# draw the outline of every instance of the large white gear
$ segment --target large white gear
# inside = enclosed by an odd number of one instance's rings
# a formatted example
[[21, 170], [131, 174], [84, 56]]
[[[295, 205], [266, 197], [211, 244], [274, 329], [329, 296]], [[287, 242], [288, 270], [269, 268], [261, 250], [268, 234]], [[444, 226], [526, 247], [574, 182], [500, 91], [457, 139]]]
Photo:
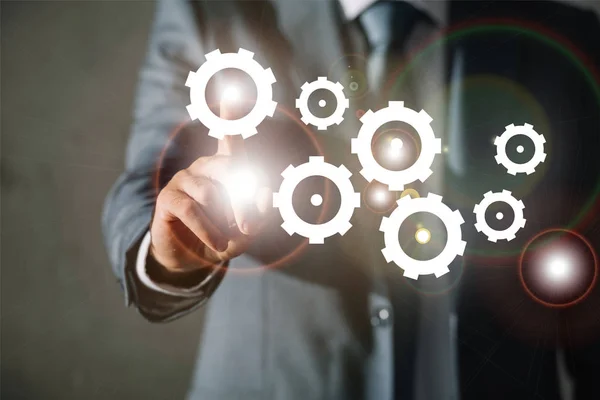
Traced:
[[[475, 228], [478, 232], [482, 232], [487, 236], [489, 241], [494, 242], [501, 240], [512, 241], [516, 236], [516, 232], [525, 226], [526, 220], [523, 215], [524, 203], [520, 200], [518, 200], [512, 196], [511, 192], [506, 189], [501, 192], [495, 192], [490, 191], [485, 194], [481, 202], [474, 207], [474, 211], [476, 218]], [[493, 202], [503, 202], [509, 205], [512, 209], [514, 213], [514, 220], [510, 226], [504, 230], [498, 231], [490, 227], [485, 218], [485, 215], [488, 208]]]
[[[300, 97], [296, 101], [296, 108], [298, 108], [301, 114], [301, 120], [307, 125], [311, 125], [316, 126], [318, 130], [325, 130], [330, 126], [334, 124], [339, 125], [343, 120], [343, 115], [346, 109], [349, 108], [349, 101], [344, 95], [344, 88], [342, 84], [329, 81], [326, 77], [318, 77], [318, 79], [310, 83], [306, 82], [302, 85]], [[335, 110], [330, 116], [323, 118], [317, 117], [309, 111], [308, 103], [310, 95], [320, 89], [327, 89], [335, 95], [337, 104]]]
[[[189, 87], [191, 104], [187, 106], [187, 110], [192, 120], [198, 120], [208, 128], [210, 136], [220, 139], [227, 135], [240, 135], [245, 139], [257, 133], [257, 126], [268, 116], [272, 117], [278, 104], [273, 99], [272, 84], [277, 81], [270, 68], [264, 69], [254, 58], [254, 53], [241, 48], [237, 53], [221, 53], [219, 49], [213, 51], [205, 55], [207, 61], [195, 72], [190, 71], [185, 85]], [[257, 98], [255, 106], [248, 114], [241, 118], [234, 120], [225, 120], [216, 115], [211, 111], [206, 99], [206, 88], [209, 81], [216, 73], [227, 68], [238, 69], [247, 73], [253, 80], [257, 89]]]
[[[495, 157], [496, 162], [504, 166], [509, 174], [514, 175], [521, 173], [532, 174], [537, 166], [546, 159], [546, 154], [544, 151], [544, 145], [546, 141], [545, 137], [534, 130], [532, 125], [527, 124], [516, 126], [510, 123], [506, 128], [503, 134], [495, 138], [494, 143], [496, 147], [497, 153]], [[506, 146], [509, 140], [518, 135], [524, 135], [531, 139], [534, 144], [534, 154], [528, 162], [520, 164], [515, 163], [506, 155]]]
[[[436, 194], [429, 193], [427, 197], [412, 198], [408, 196], [404, 196], [397, 201], [398, 206], [389, 217], [383, 217], [380, 227], [380, 231], [384, 232], [384, 238], [385, 246], [382, 250], [383, 256], [388, 263], [392, 261], [404, 270], [404, 276], [416, 280], [421, 275], [435, 274], [438, 278], [450, 271], [448, 267], [458, 255], [463, 255], [467, 243], [462, 240], [462, 233], [461, 226], [464, 220], [459, 210], [452, 211], [449, 207], [442, 202], [442, 197]], [[447, 233], [447, 241], [443, 250], [435, 258], [428, 260], [418, 260], [411, 257], [402, 249], [398, 239], [398, 233], [403, 222], [410, 216], [419, 212], [427, 212], [436, 215], [445, 225]]]
[[[323, 157], [319, 156], [309, 157], [309, 161], [297, 167], [289, 165], [282, 174], [284, 179], [278, 193], [273, 193], [273, 206], [278, 208], [284, 221], [282, 227], [290, 236], [295, 233], [307, 238], [310, 244], [324, 244], [324, 239], [338, 233], [343, 236], [352, 226], [350, 222], [354, 209], [360, 207], [361, 193], [355, 193], [350, 178], [352, 174], [345, 166], [336, 167], [331, 164], [325, 162]], [[327, 222], [320, 224], [310, 224], [300, 218], [294, 210], [292, 200], [293, 193], [297, 185], [303, 180], [312, 176], [322, 176], [331, 180], [338, 187], [341, 197], [341, 203], [337, 215]]]
[[[387, 107], [375, 112], [367, 111], [361, 118], [362, 125], [357, 137], [351, 140], [351, 152], [357, 155], [362, 166], [361, 174], [370, 182], [376, 180], [388, 186], [389, 190], [396, 191], [404, 190], [405, 185], [419, 180], [423, 183], [432, 173], [431, 167], [436, 154], [441, 154], [441, 138], [436, 138], [431, 125], [432, 118], [423, 110], [417, 112], [404, 106], [404, 102], [390, 101]], [[411, 125], [417, 132], [420, 138], [421, 150], [418, 159], [408, 168], [399, 171], [389, 170], [383, 167], [375, 160], [372, 150], [372, 140], [379, 127], [391, 121], [400, 121]]]

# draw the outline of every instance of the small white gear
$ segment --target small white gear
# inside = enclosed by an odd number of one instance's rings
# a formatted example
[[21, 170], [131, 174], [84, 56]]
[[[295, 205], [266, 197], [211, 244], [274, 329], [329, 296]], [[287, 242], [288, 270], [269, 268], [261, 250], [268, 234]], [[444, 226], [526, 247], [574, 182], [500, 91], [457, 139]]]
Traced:
[[[349, 108], [349, 101], [344, 95], [344, 87], [339, 82], [335, 83], [330, 81], [325, 77], [318, 77], [318, 79], [310, 83], [306, 82], [302, 85], [300, 97], [296, 101], [296, 108], [298, 108], [301, 114], [301, 120], [307, 125], [311, 125], [316, 126], [318, 130], [325, 130], [330, 126], [334, 124], [339, 125], [343, 120], [343, 115], [346, 109]], [[310, 95], [320, 89], [327, 89], [335, 95], [337, 104], [334, 112], [329, 116], [324, 118], [318, 117], [311, 113], [308, 106], [308, 102]]]
[[[284, 222], [281, 226], [290, 236], [296, 233], [309, 239], [310, 244], [324, 244], [324, 239], [338, 233], [343, 236], [352, 226], [350, 222], [354, 209], [360, 207], [361, 193], [355, 193], [350, 178], [352, 174], [344, 165], [337, 167], [325, 162], [323, 157], [319, 156], [308, 157], [310, 161], [296, 167], [289, 165], [282, 174], [284, 179], [278, 193], [273, 193], [273, 206], [279, 209]], [[330, 221], [320, 224], [310, 224], [300, 218], [294, 210], [292, 200], [293, 193], [297, 185], [303, 180], [312, 176], [322, 176], [331, 180], [338, 187], [341, 197], [341, 203], [337, 214]]]
[[[497, 153], [495, 157], [496, 162], [504, 166], [509, 174], [514, 175], [521, 173], [532, 174], [537, 166], [546, 159], [546, 154], [544, 151], [545, 138], [542, 134], [538, 134], [533, 128], [532, 124], [526, 124], [517, 126], [511, 124], [506, 127], [505, 132], [501, 135], [496, 137], [494, 143], [496, 147]], [[518, 164], [509, 159], [506, 153], [506, 145], [511, 138], [518, 135], [524, 135], [531, 139], [534, 144], [534, 154], [530, 160], [526, 163]]]
[[[417, 112], [404, 106], [404, 102], [390, 101], [387, 107], [376, 112], [368, 111], [360, 118], [362, 125], [357, 137], [351, 140], [351, 152], [357, 155], [363, 168], [361, 173], [367, 181], [376, 180], [388, 186], [389, 190], [396, 191], [404, 190], [405, 185], [419, 180], [423, 183], [432, 173], [431, 167], [436, 154], [441, 154], [441, 138], [436, 138], [431, 125], [432, 118], [423, 110]], [[375, 159], [372, 152], [372, 140], [379, 127], [391, 121], [396, 121], [408, 123], [416, 130], [420, 138], [421, 150], [419, 157], [410, 167], [400, 171], [389, 170], [381, 166]]]
[[[474, 207], [474, 211], [476, 218], [475, 228], [478, 232], [482, 232], [487, 236], [489, 241], [494, 242], [501, 240], [512, 241], [516, 236], [516, 232], [525, 226], [526, 220], [523, 215], [524, 203], [520, 200], [518, 200], [512, 196], [511, 192], [507, 190], [495, 193], [491, 191], [487, 192], [481, 202]], [[486, 211], [491, 204], [497, 202], [503, 202], [509, 205], [512, 209], [514, 213], [514, 220], [510, 226], [504, 230], [498, 231], [490, 227], [485, 218]]]
[[[190, 71], [185, 85], [189, 87], [191, 104], [187, 106], [187, 110], [192, 120], [198, 120], [209, 129], [209, 136], [221, 139], [227, 135], [241, 135], [244, 139], [257, 133], [257, 126], [268, 116], [272, 117], [278, 104], [273, 99], [272, 84], [276, 82], [275, 76], [270, 68], [264, 69], [254, 58], [254, 53], [241, 48], [237, 53], [221, 53], [219, 49], [213, 51], [205, 55], [207, 61], [195, 72]], [[210, 109], [206, 99], [206, 88], [209, 81], [216, 73], [227, 68], [238, 69], [247, 73], [253, 80], [257, 89], [257, 98], [255, 106], [246, 116], [235, 120], [225, 120], [214, 114]]]
[[[449, 207], [442, 202], [442, 197], [436, 194], [429, 193], [427, 197], [412, 198], [408, 196], [404, 196], [397, 201], [398, 206], [389, 217], [383, 217], [380, 227], [380, 231], [384, 232], [385, 247], [381, 252], [388, 263], [392, 261], [404, 270], [404, 276], [416, 280], [421, 275], [435, 274], [438, 278], [450, 271], [448, 267], [458, 255], [463, 255], [467, 243], [462, 240], [462, 233], [461, 226], [464, 220], [459, 210], [452, 211]], [[398, 240], [398, 233], [403, 222], [410, 216], [419, 212], [426, 212], [431, 213], [438, 217], [446, 227], [447, 239], [444, 249], [435, 258], [428, 260], [418, 260], [411, 257], [403, 250]]]

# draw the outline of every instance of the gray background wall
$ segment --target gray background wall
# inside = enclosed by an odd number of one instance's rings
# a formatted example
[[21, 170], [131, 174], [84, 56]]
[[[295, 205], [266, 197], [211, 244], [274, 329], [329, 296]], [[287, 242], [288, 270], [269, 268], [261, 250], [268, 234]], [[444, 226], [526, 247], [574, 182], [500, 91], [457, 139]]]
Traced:
[[145, 50], [154, 4], [140, 1], [10, 1], [1, 3], [1, 392], [2, 399], [101, 399], [113, 398], [174, 399], [183, 397], [189, 381], [200, 330], [200, 312], [168, 325], [153, 325], [144, 321], [134, 309], [126, 309], [118, 286], [110, 270], [101, 239], [100, 218], [104, 196], [122, 169], [137, 71]]

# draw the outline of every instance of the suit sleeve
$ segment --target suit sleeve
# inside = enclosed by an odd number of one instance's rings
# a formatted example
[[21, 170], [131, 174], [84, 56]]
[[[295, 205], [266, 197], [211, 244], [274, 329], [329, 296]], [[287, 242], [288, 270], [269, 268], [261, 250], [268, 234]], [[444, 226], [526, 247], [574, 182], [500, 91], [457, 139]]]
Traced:
[[[195, 297], [180, 297], [158, 292], [142, 284], [135, 272], [136, 258], [139, 246], [150, 224], [157, 194], [177, 170], [187, 167], [189, 160], [188, 147], [172, 137], [180, 125], [189, 120], [186, 109], [190, 95], [185, 85], [189, 71], [197, 69], [204, 58], [200, 38], [200, 10], [192, 3], [181, 0], [158, 2], [147, 54], [140, 73], [134, 112], [134, 119], [126, 154], [125, 170], [114, 185], [106, 199], [102, 220], [104, 238], [114, 272], [124, 292], [126, 305], [134, 304], [143, 316], [152, 322], [165, 322], [176, 318], [202, 305], [216, 289], [224, 273], [215, 274]], [[213, 272], [207, 268], [207, 274]]]

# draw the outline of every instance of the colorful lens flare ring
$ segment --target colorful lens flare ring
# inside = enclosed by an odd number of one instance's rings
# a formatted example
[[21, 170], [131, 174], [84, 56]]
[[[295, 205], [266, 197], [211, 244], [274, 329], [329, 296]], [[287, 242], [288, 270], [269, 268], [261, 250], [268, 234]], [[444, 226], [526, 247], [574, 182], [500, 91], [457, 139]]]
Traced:
[[[350, 220], [356, 208], [360, 207], [361, 197], [360, 193], [355, 193], [350, 178], [353, 174], [343, 165], [338, 167], [325, 162], [322, 156], [309, 157], [309, 161], [297, 167], [290, 165], [281, 173], [284, 179], [278, 193], [273, 193], [273, 206], [279, 208], [283, 221], [282, 227], [290, 236], [296, 233], [309, 239], [309, 244], [323, 244], [325, 238], [338, 234], [343, 235], [352, 227]], [[327, 222], [320, 224], [311, 224], [301, 219], [294, 210], [292, 200], [294, 190], [301, 181], [312, 176], [320, 176], [330, 179], [339, 189], [341, 196], [341, 204], [336, 216]]]
[[[535, 172], [536, 167], [546, 159], [546, 154], [544, 151], [544, 145], [546, 141], [545, 137], [534, 130], [532, 125], [526, 124], [519, 126], [512, 124], [507, 126], [505, 132], [496, 138], [494, 142], [497, 152], [495, 159], [498, 164], [504, 166], [509, 174], [514, 175], [518, 173], [525, 173], [529, 175]], [[530, 160], [522, 164], [518, 164], [512, 161], [507, 155], [506, 150], [506, 146], [509, 140], [518, 135], [524, 135], [531, 139], [534, 144], [534, 154]]]
[[[221, 139], [225, 136], [240, 135], [245, 139], [257, 133], [257, 127], [267, 116], [272, 117], [278, 104], [273, 100], [273, 92], [272, 85], [277, 81], [270, 68], [264, 69], [254, 58], [254, 53], [244, 49], [240, 48], [238, 53], [221, 53], [218, 49], [206, 54], [206, 62], [195, 72], [190, 72], [185, 85], [189, 87], [191, 104], [187, 106], [187, 110], [192, 120], [198, 120], [209, 129], [209, 136]], [[253, 80], [257, 89], [257, 99], [254, 108], [244, 117], [233, 120], [226, 120], [217, 116], [211, 111], [206, 98], [206, 89], [209, 81], [217, 72], [229, 68], [238, 69], [248, 74]]]
[[[406, 185], [418, 180], [424, 182], [432, 173], [431, 167], [436, 154], [441, 154], [441, 138], [436, 138], [431, 126], [432, 118], [423, 110], [417, 112], [404, 106], [404, 102], [398, 101], [390, 101], [387, 107], [375, 112], [368, 111], [359, 119], [362, 123], [358, 136], [351, 141], [351, 152], [357, 155], [362, 167], [361, 174], [368, 181], [376, 180], [388, 186], [390, 191], [402, 191]], [[417, 132], [421, 141], [421, 151], [417, 160], [407, 169], [395, 171], [384, 168], [377, 162], [371, 150], [371, 143], [378, 129], [385, 124], [394, 121], [409, 123]]]
[[[459, 255], [463, 255], [467, 243], [462, 240], [462, 233], [461, 226], [464, 220], [459, 210], [452, 211], [449, 207], [442, 202], [442, 197], [430, 192], [427, 197], [413, 198], [406, 196], [397, 201], [397, 207], [389, 217], [383, 217], [380, 228], [384, 235], [385, 248], [381, 251], [388, 263], [392, 261], [404, 270], [404, 276], [416, 280], [421, 275], [427, 275], [434, 274], [438, 278], [449, 272], [449, 265]], [[447, 229], [447, 242], [440, 254], [430, 260], [417, 260], [407, 255], [399, 243], [398, 234], [402, 224], [408, 217], [419, 212], [427, 212], [439, 217]]]
[[[301, 120], [307, 125], [311, 125], [316, 126], [318, 130], [325, 130], [330, 126], [335, 124], [338, 125], [343, 121], [343, 115], [349, 106], [349, 101], [344, 95], [344, 87], [340, 82], [335, 83], [330, 81], [325, 77], [318, 77], [318, 79], [310, 83], [306, 82], [302, 85], [300, 97], [296, 101], [296, 106], [299, 110], [301, 114]], [[320, 89], [324, 89], [330, 91], [336, 98], [337, 105], [335, 111], [329, 116], [324, 118], [318, 117], [311, 113], [308, 106], [308, 102], [310, 97], [315, 91]]]
[[[523, 215], [524, 203], [520, 200], [518, 200], [512, 196], [511, 192], [507, 190], [494, 193], [492, 191], [486, 192], [481, 202], [474, 207], [474, 211], [476, 218], [475, 228], [479, 232], [483, 232], [487, 237], [490, 242], [496, 242], [499, 240], [505, 240], [510, 241], [515, 238], [518, 231], [525, 226], [526, 220]], [[503, 230], [494, 230], [487, 222], [485, 216], [487, 210], [492, 203], [501, 202], [508, 204], [512, 208], [514, 215], [514, 220], [510, 226]]]

